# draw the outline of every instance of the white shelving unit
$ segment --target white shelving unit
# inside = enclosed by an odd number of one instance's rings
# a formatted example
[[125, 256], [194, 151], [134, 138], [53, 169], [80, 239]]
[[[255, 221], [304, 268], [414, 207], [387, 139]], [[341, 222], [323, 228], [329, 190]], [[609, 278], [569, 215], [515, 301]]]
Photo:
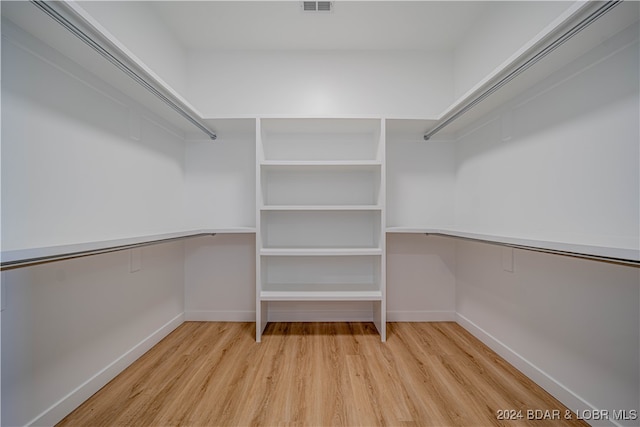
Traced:
[[368, 301], [372, 302], [372, 316], [382, 340], [386, 340], [385, 297], [384, 138], [384, 121], [380, 119], [258, 119], [256, 127], [257, 183], [256, 308], [256, 340], [259, 341], [269, 319], [269, 301]]

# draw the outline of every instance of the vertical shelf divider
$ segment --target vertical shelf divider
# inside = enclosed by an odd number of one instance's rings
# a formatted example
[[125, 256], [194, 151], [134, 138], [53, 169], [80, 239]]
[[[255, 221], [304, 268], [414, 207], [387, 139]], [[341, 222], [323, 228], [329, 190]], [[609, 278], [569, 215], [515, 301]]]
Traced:
[[261, 164], [265, 159], [265, 155], [262, 140], [262, 119], [257, 117], [256, 122], [256, 216], [256, 278], [256, 342], [261, 342], [262, 333], [266, 327], [268, 319], [268, 302], [261, 300], [262, 282], [263, 282], [262, 261], [260, 251], [263, 246], [262, 237], [262, 232], [261, 209], [264, 203], [264, 197], [263, 193]]
[[379, 279], [381, 294], [381, 298], [379, 303], [375, 303], [373, 308], [374, 322], [381, 336], [381, 341], [386, 342], [386, 208], [386, 144], [386, 121], [383, 117], [380, 122], [378, 138], [377, 157], [381, 164], [380, 169], [380, 176], [378, 184], [378, 203], [382, 207], [380, 215], [379, 229], [378, 231], [380, 240], [379, 244], [382, 250], [382, 258], [380, 262]]

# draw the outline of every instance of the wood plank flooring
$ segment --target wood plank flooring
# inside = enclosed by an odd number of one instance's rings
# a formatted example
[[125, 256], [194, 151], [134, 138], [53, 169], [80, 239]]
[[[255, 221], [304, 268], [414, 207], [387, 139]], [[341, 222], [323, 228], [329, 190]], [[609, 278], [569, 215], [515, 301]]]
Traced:
[[[565, 407], [455, 323], [388, 323], [388, 342], [382, 343], [372, 323], [269, 323], [261, 344], [255, 343], [254, 323], [186, 322], [177, 329], [62, 421], [58, 426], [290, 426], [462, 426], [519, 425], [546, 426], [587, 425], [582, 422], [564, 420]], [[559, 411], [560, 420], [531, 420], [526, 410]], [[522, 419], [498, 420], [500, 410], [521, 411]]]

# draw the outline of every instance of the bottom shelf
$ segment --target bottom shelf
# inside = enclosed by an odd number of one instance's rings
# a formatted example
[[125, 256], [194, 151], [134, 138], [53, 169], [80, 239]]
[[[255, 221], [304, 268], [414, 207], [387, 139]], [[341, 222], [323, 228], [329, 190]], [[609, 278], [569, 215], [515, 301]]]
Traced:
[[375, 254], [360, 254], [353, 256], [328, 255], [324, 256], [303, 256], [260, 255], [257, 265], [256, 322], [256, 341], [260, 342], [265, 327], [271, 319], [290, 319], [285, 321], [347, 321], [354, 316], [354, 306], [359, 318], [370, 318], [376, 326], [381, 336], [381, 341], [386, 341], [385, 271], [383, 261], [384, 255], [381, 251]]
[[[380, 334], [380, 338], [382, 342], [386, 341], [386, 304], [381, 290], [371, 290], [368, 284], [369, 290], [363, 290], [359, 291], [352, 289], [340, 291], [302, 290], [265, 290], [260, 292], [256, 304], [256, 341], [261, 342], [263, 333], [269, 321], [284, 322], [353, 322], [372, 321]], [[291, 285], [281, 285], [285, 288], [291, 288]]]
[[378, 289], [373, 289], [371, 284], [350, 284], [346, 285], [330, 284], [322, 284], [318, 285], [310, 284], [281, 284], [277, 285], [269, 285], [268, 289], [260, 291], [260, 300], [265, 301], [382, 301], [382, 292]]

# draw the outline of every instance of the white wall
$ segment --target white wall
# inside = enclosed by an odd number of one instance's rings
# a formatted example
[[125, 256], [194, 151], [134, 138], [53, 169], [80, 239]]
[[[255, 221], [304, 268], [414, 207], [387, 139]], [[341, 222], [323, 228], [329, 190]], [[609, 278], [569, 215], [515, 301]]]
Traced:
[[186, 71], [186, 52], [184, 48], [157, 15], [153, 8], [141, 1], [81, 1], [76, 2], [131, 51], [134, 55], [140, 59], [166, 83], [184, 97], [187, 88]]
[[[84, 242], [174, 231], [183, 225], [184, 141], [131, 100], [100, 81], [12, 25], [2, 25], [2, 250]], [[183, 321], [184, 257], [182, 243], [126, 251], [3, 272], [1, 276], [2, 294], [2, 425], [53, 425]], [[131, 268], [130, 259], [141, 259], [141, 269]]]
[[192, 239], [185, 242], [185, 320], [216, 321], [255, 321], [255, 294], [256, 290], [255, 279], [255, 234], [220, 234], [215, 236]]
[[476, 20], [474, 25], [468, 28], [466, 36], [454, 51], [454, 85], [453, 94], [455, 99], [460, 97], [517, 51], [571, 5], [573, 1], [495, 1], [489, 3], [486, 11]]
[[188, 228], [255, 227], [255, 188], [256, 184], [255, 147], [255, 124], [252, 132], [219, 132], [220, 136], [215, 142], [208, 140], [189, 140], [186, 147], [185, 164], [185, 203], [186, 209], [185, 220]]
[[455, 225], [467, 231], [534, 239], [635, 249], [639, 247], [640, 190], [639, 157], [639, 109], [638, 31], [635, 25], [553, 75], [520, 97], [484, 119], [460, 138], [457, 144], [457, 160]]
[[182, 322], [184, 275], [183, 247], [181, 242], [140, 248], [141, 269], [133, 273], [130, 268], [130, 250], [2, 272], [1, 280], [7, 296], [2, 300], [6, 307], [2, 314], [2, 425], [15, 426], [31, 423], [35, 425], [53, 425], [91, 395]]
[[455, 141], [424, 141], [421, 134], [406, 135], [398, 134], [388, 134], [386, 144], [386, 185], [387, 227], [446, 228], [452, 224], [455, 196]]
[[13, 26], [4, 25], [3, 30], [10, 34], [3, 41], [2, 126], [2, 249], [7, 250], [111, 239], [175, 231], [183, 227], [184, 145], [183, 140], [131, 100]]
[[[517, 250], [514, 254], [514, 272], [505, 272], [502, 267], [503, 252], [512, 250], [479, 243], [457, 242], [456, 247], [456, 310], [459, 322], [523, 372], [574, 410], [608, 410], [611, 415], [614, 410], [640, 411], [640, 303], [640, 272], [639, 268]], [[637, 421], [619, 421], [621, 425], [637, 425]], [[609, 425], [606, 421], [594, 425]]]
[[428, 117], [438, 115], [452, 100], [451, 56], [447, 53], [410, 51], [191, 51], [188, 55], [189, 100], [207, 116], [238, 117], [271, 115], [292, 116], [363, 116]]
[[428, 236], [420, 234], [414, 234], [388, 233], [387, 238], [387, 321], [455, 321], [455, 269], [456, 263], [455, 242], [447, 238]]
[[[457, 143], [457, 160], [455, 221], [457, 226], [468, 231], [526, 238], [638, 249], [640, 191], [638, 27], [634, 25], [553, 75], [527, 93], [470, 127]], [[638, 268], [510, 249], [480, 243], [458, 242], [456, 246], [456, 312], [460, 323], [574, 410], [640, 410], [640, 272]], [[503, 269], [503, 261], [509, 263], [513, 253], [514, 272]], [[620, 425], [637, 425], [637, 420], [620, 421]]]

